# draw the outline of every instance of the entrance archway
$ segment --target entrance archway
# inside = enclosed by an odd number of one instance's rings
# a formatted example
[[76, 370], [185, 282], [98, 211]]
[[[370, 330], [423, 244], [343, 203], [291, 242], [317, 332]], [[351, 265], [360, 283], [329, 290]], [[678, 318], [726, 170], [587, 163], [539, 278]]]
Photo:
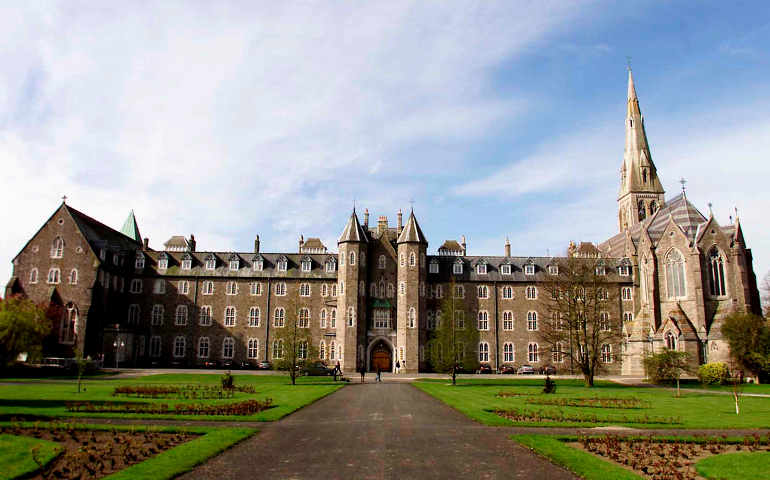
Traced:
[[368, 348], [369, 354], [369, 371], [375, 372], [379, 369], [384, 372], [392, 371], [393, 359], [393, 348], [387, 340], [381, 338], [373, 341]]

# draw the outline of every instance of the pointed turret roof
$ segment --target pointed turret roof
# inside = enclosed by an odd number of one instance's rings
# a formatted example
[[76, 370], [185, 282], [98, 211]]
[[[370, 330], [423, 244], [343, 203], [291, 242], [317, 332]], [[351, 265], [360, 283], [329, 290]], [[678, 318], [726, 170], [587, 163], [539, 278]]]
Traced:
[[366, 234], [360, 224], [354, 209], [338, 241], [338, 244], [348, 242], [366, 242], [367, 240]]
[[142, 244], [142, 239], [133, 210], [131, 210], [129, 214], [122, 227], [121, 232], [138, 243]]
[[632, 72], [629, 67], [628, 74], [628, 86], [627, 113], [625, 129], [625, 145], [622, 169], [623, 176], [620, 189], [620, 197], [632, 192], [659, 193], [665, 193], [658, 177], [656, 168], [652, 160], [644, 124], [644, 119], [640, 109]]
[[418, 243], [427, 244], [428, 243], [417, 221], [413, 211], [412, 211], [407, 221], [407, 222], [398, 238], [397, 243]]

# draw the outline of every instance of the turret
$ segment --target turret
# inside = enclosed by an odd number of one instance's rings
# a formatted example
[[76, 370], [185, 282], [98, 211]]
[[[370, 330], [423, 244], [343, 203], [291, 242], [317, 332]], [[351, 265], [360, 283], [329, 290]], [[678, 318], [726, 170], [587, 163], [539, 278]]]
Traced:
[[366, 271], [361, 258], [366, 255], [368, 238], [366, 233], [359, 222], [354, 209], [338, 241], [339, 258], [338, 263], [338, 281], [336, 341], [341, 355], [340, 362], [342, 369], [347, 372], [353, 372], [357, 370], [364, 359], [358, 357], [357, 344], [363, 343], [366, 331], [365, 306], [365, 286], [361, 285], [366, 278]]
[[426, 252], [428, 243], [412, 211], [397, 240], [398, 265], [397, 270], [397, 298], [396, 327], [397, 333], [396, 352], [397, 358], [405, 367], [407, 372], [415, 373], [425, 366], [420, 364], [419, 352], [420, 338], [426, 334], [420, 329], [426, 316], [425, 294], [426, 268]]

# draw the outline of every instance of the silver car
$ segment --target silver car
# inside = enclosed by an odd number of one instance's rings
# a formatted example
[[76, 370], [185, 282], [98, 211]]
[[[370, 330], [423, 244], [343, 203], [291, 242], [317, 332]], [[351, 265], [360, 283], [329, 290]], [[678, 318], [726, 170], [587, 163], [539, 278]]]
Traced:
[[535, 374], [535, 369], [530, 365], [523, 365], [517, 370], [517, 374]]

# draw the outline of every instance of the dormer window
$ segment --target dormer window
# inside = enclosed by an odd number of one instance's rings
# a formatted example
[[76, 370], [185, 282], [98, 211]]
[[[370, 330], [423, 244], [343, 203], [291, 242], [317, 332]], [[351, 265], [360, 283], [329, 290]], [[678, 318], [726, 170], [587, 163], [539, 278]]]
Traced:
[[287, 266], [288, 262], [286, 258], [284, 257], [283, 257], [278, 260], [276, 267], [279, 272], [283, 272], [287, 271]]
[[229, 270], [231, 271], [235, 271], [239, 270], [240, 266], [240, 259], [235, 256], [231, 256], [229, 260]]
[[253, 271], [262, 271], [264, 267], [264, 261], [262, 257], [261, 256], [257, 256], [252, 259], [252, 267]]
[[113, 265], [117, 266], [119, 262], [119, 258], [118, 254], [114, 254], [112, 257], [112, 261]]
[[432, 261], [429, 265], [429, 273], [439, 273], [439, 263], [436, 261]]
[[161, 270], [166, 270], [168, 267], [168, 258], [164, 255], [163, 255], [159, 257], [158, 264], [158, 269]]
[[524, 266], [524, 273], [527, 275], [534, 275], [535, 273], [535, 265], [533, 264], [528, 264]]
[[143, 253], [139, 252], [138, 252], [135, 259], [135, 268], [138, 269], [143, 269], [145, 264], [145, 258]]
[[476, 266], [476, 273], [479, 275], [486, 275], [487, 273], [487, 264], [485, 263], [481, 263]]
[[182, 269], [185, 270], [190, 270], [192, 265], [192, 259], [190, 255], [186, 254], [182, 259]]
[[461, 275], [463, 272], [463, 263], [460, 261], [453, 263], [453, 273], [456, 275]]
[[502, 275], [510, 275], [511, 273], [511, 265], [507, 264], [503, 264], [505, 265], [501, 265], [500, 270]]
[[216, 258], [212, 255], [210, 255], [206, 258], [205, 265], [206, 270], [214, 270], [216, 267]]
[[623, 276], [629, 276], [630, 274], [631, 269], [629, 265], [622, 265], [618, 266], [618, 275]]
[[557, 265], [549, 265], [548, 268], [548, 273], [551, 275], [558, 275], [559, 270]]
[[597, 266], [595, 270], [597, 276], [603, 276], [606, 274], [606, 270], [604, 266]]
[[331, 273], [335, 272], [336, 270], [336, 261], [332, 258], [330, 258], [326, 263], [326, 272]]
[[99, 254], [99, 256], [102, 261], [106, 260], [106, 250], [105, 248], [101, 248]]
[[308, 257], [307, 257], [302, 260], [301, 265], [301, 270], [304, 272], [310, 272], [312, 268], [312, 260]]

